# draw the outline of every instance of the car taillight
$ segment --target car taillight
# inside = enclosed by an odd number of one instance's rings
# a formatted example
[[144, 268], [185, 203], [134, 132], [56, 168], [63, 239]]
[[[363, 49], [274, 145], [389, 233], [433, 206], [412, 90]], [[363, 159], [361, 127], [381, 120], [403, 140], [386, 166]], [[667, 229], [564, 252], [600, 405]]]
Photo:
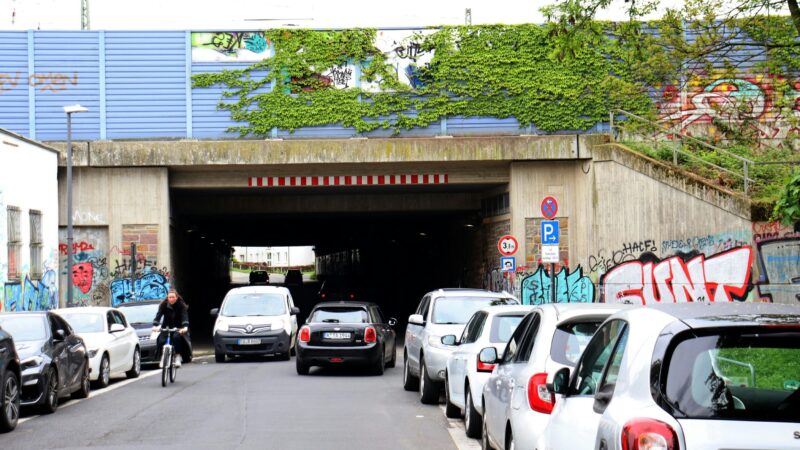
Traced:
[[376, 342], [377, 338], [377, 334], [375, 328], [373, 327], [368, 327], [365, 329], [364, 336], [364, 341], [367, 343], [372, 343]]
[[326, 294], [324, 293], [320, 293], [320, 298], [324, 299], [326, 298]]
[[480, 358], [477, 358], [477, 371], [480, 372], [492, 372], [496, 366], [496, 364], [490, 364], [484, 363], [480, 361]]
[[308, 343], [310, 340], [310, 328], [307, 326], [303, 326], [300, 331], [299, 336], [299, 340], [302, 342]]
[[529, 380], [527, 391], [528, 399], [530, 408], [535, 411], [546, 414], [551, 414], [554, 407], [554, 397], [548, 390], [546, 386], [548, 373], [536, 373]]
[[355, 298], [355, 294], [354, 293], [350, 293], [348, 297], [350, 298], [348, 299], [352, 299], [351, 300]]
[[627, 422], [624, 426], [622, 432], [622, 446], [623, 450], [679, 450], [678, 440], [675, 431], [667, 424], [663, 422], [651, 419], [643, 418], [639, 418]]

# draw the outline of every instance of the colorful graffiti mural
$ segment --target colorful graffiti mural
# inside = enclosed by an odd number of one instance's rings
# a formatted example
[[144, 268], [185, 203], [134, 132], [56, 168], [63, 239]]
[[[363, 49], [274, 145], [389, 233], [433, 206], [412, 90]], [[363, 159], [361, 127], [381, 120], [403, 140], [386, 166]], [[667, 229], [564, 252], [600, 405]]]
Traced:
[[[594, 300], [595, 292], [594, 284], [588, 277], [583, 275], [583, 269], [579, 266], [572, 272], [563, 266], [554, 277], [556, 303], [589, 303]], [[521, 282], [521, 300], [523, 304], [542, 304], [551, 302], [553, 291], [549, 273], [544, 266], [540, 265], [536, 272], [523, 278]]]
[[645, 304], [662, 302], [673, 303], [705, 301], [710, 302], [745, 300], [751, 288], [751, 269], [753, 261], [753, 254], [751, 246], [744, 246], [707, 257], [698, 253], [681, 254], [662, 260], [651, 253], [645, 253], [636, 260], [616, 266], [602, 276], [600, 282], [602, 295], [600, 300], [609, 303], [622, 303]]
[[59, 247], [60, 263], [62, 278], [60, 283], [66, 299], [66, 289], [72, 289], [72, 303], [65, 306], [69, 307], [80, 306], [109, 306], [109, 296], [108, 287], [109, 283], [108, 250], [108, 229], [104, 227], [93, 227], [79, 226], [74, 228], [73, 235], [73, 265], [71, 274], [66, 272], [67, 249], [65, 228], [59, 231], [60, 240]]
[[117, 306], [123, 303], [148, 300], [165, 299], [170, 286], [168, 277], [158, 271], [158, 270], [151, 266], [143, 272], [138, 273], [133, 283], [133, 288], [131, 288], [131, 278], [118, 278], [110, 283], [112, 306]]
[[6, 282], [4, 286], [4, 294], [3, 311], [37, 311], [53, 309], [59, 307], [58, 298], [57, 279], [55, 270], [46, 270], [40, 280], [31, 280], [29, 276], [25, 276], [24, 281]]
[[[691, 134], [692, 127], [697, 125], [706, 126], [705, 130], [713, 133], [713, 129], [709, 127], [716, 119], [741, 126], [754, 127], [760, 138], [779, 140], [800, 132], [775, 106], [776, 91], [774, 87], [777, 80], [771, 77], [759, 75], [734, 78], [721, 78], [711, 81], [706, 84], [691, 83], [683, 93], [677, 86], [667, 86], [664, 90], [664, 97], [660, 104], [661, 121], [677, 127], [684, 133]], [[794, 80], [789, 83], [791, 87], [788, 93], [790, 104], [794, 104], [790, 114], [800, 119], [800, 80]]]
[[269, 42], [263, 32], [221, 32], [195, 32], [191, 33], [192, 57], [192, 62], [253, 62], [260, 61], [269, 57]]

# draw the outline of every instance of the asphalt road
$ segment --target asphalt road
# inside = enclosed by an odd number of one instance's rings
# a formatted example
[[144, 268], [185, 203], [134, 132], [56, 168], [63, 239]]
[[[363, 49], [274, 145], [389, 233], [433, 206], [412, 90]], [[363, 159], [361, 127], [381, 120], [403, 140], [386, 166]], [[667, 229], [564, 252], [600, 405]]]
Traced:
[[17, 449], [124, 448], [307, 449], [455, 449], [454, 437], [464, 432], [455, 433], [440, 407], [420, 404], [416, 395], [402, 389], [402, 359], [398, 357], [398, 367], [387, 370], [383, 376], [368, 375], [357, 370], [313, 368], [310, 376], [296, 375], [294, 358], [285, 363], [267, 358], [216, 364], [211, 357], [201, 357], [179, 369], [176, 384], [160, 387], [160, 371], [146, 370], [138, 380], [115, 380], [109, 388], [94, 391], [88, 400], [65, 400], [53, 415], [24, 414], [16, 430], [0, 436], [0, 447], [4, 450]]

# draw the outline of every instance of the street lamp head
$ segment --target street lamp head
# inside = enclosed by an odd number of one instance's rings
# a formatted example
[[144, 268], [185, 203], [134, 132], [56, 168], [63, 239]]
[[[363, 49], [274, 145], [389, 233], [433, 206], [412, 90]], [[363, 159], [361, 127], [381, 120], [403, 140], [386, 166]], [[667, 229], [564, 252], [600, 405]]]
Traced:
[[76, 105], [72, 105], [64, 106], [63, 108], [64, 112], [68, 114], [75, 113], [88, 112], [88, 108], [84, 107], [79, 104], [74, 104]]

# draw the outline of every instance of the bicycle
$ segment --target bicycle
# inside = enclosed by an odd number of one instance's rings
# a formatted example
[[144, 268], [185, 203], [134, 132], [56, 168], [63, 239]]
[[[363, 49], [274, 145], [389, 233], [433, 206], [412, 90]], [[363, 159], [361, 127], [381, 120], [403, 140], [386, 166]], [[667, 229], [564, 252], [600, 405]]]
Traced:
[[175, 364], [174, 346], [172, 344], [172, 334], [178, 331], [178, 328], [167, 328], [161, 329], [161, 333], [166, 332], [166, 340], [163, 346], [161, 360], [162, 374], [161, 379], [162, 387], [166, 387], [168, 378], [170, 383], [174, 383], [177, 373], [177, 368]]

